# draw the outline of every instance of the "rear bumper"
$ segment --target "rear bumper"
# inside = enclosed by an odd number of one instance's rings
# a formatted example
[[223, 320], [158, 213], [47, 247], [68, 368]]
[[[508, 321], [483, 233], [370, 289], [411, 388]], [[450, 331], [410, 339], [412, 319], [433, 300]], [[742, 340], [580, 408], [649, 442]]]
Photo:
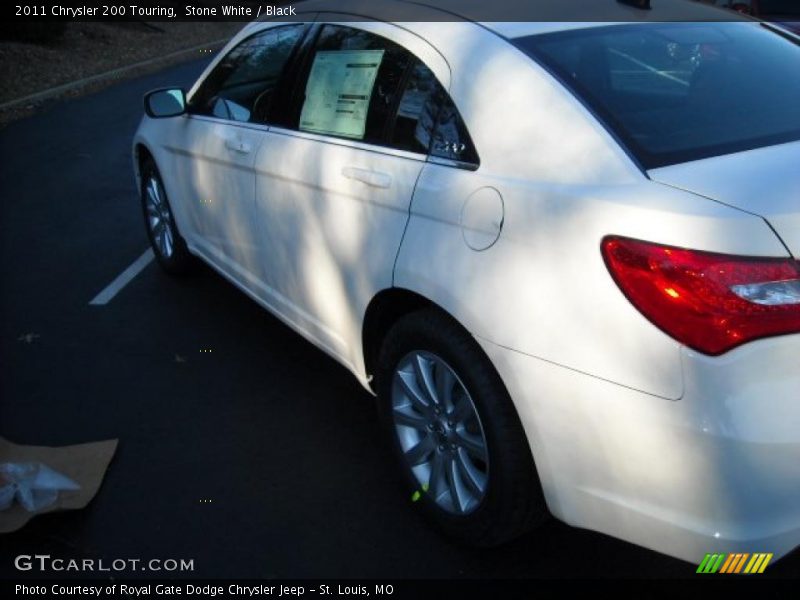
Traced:
[[599, 531], [698, 564], [707, 552], [772, 552], [777, 560], [800, 544], [800, 334], [755, 341], [719, 357], [707, 357], [685, 349], [681, 353], [684, 392], [680, 400], [668, 400], [618, 385], [480, 340], [508, 387], [527, 432], [551, 513], [570, 524]]

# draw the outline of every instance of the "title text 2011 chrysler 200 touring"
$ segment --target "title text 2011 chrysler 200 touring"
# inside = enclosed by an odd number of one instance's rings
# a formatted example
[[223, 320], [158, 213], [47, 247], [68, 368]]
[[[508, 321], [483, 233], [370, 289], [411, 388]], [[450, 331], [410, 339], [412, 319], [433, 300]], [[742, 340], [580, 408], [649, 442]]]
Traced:
[[[378, 398], [383, 420], [415, 504], [444, 531], [474, 545], [498, 544], [531, 528], [549, 512], [572, 525], [597, 530], [694, 562], [708, 552], [772, 552], [778, 558], [800, 544], [800, 49], [799, 38], [757, 21], [633, 23], [476, 23], [443, 19], [432, 7], [430, 22], [383, 23], [340, 14], [316, 15], [312, 6], [298, 7], [298, 22], [252, 22], [232, 40], [187, 93], [177, 88], [150, 92], [133, 146], [149, 240], [163, 269], [179, 274], [199, 256], [266, 308], [350, 369]], [[654, 17], [669, 1], [653, 2]]]

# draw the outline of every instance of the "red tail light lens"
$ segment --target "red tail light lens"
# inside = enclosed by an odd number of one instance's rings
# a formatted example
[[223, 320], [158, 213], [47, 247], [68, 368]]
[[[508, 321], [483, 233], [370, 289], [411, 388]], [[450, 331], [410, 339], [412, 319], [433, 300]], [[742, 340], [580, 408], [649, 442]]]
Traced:
[[628, 299], [644, 316], [676, 340], [705, 354], [717, 355], [757, 338], [800, 332], [800, 263], [791, 259], [744, 257], [704, 252], [660, 245], [611, 235], [602, 241], [602, 251], [607, 266], [617, 284]]

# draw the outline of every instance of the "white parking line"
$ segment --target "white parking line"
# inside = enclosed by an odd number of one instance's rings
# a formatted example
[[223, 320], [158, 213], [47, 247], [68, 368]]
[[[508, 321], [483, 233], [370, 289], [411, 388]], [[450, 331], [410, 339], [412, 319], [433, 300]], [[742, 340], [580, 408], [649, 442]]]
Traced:
[[152, 249], [148, 248], [144, 253], [89, 302], [90, 305], [105, 305], [153, 260], [154, 256]]

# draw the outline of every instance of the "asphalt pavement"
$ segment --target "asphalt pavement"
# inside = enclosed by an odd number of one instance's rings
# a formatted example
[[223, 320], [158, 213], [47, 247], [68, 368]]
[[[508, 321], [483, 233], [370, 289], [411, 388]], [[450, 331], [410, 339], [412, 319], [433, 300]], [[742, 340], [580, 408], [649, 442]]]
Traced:
[[[466, 549], [441, 537], [418, 517], [400, 483], [378, 425], [373, 400], [345, 370], [207, 268], [187, 279], [171, 280], [153, 262], [105, 306], [90, 306], [88, 302], [148, 248], [131, 168], [130, 142], [142, 112], [142, 93], [164, 85], [189, 85], [205, 64], [199, 60], [119, 84], [93, 95], [61, 102], [42, 113], [0, 130], [0, 435], [21, 444], [63, 445], [118, 437], [119, 447], [99, 494], [87, 509], [39, 516], [16, 533], [0, 536], [0, 578], [25, 576], [14, 569], [13, 558], [20, 554], [46, 554], [66, 558], [181, 558], [195, 561], [191, 578], [347, 578], [694, 577], [694, 566], [597, 533], [576, 529], [554, 520], [512, 544], [489, 550]], [[767, 569], [766, 576], [798, 577], [800, 553], [795, 553]]]

